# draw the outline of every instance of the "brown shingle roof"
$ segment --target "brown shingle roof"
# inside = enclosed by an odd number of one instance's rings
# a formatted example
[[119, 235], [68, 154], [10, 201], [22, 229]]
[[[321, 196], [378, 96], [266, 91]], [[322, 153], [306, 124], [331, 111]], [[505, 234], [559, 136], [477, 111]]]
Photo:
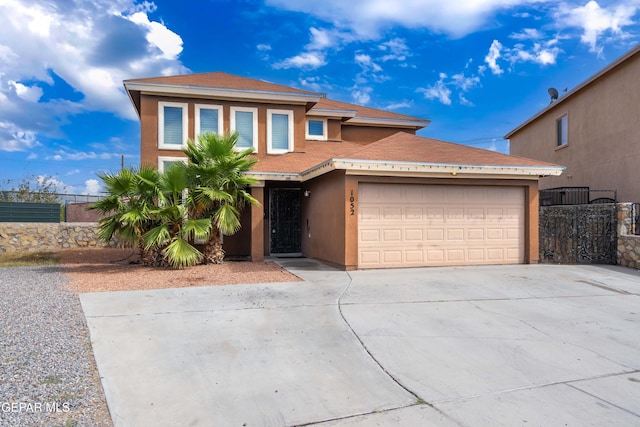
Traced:
[[301, 173], [331, 159], [340, 159], [391, 162], [409, 162], [454, 165], [480, 165], [522, 167], [554, 167], [554, 164], [495, 152], [418, 136], [403, 132], [399, 132], [373, 143], [365, 145], [349, 142], [306, 142], [306, 147], [303, 151], [268, 157], [260, 161], [253, 170], [259, 172], [286, 173]]
[[463, 165], [494, 165], [532, 167], [547, 166], [556, 166], [549, 163], [500, 153], [496, 152], [419, 136], [403, 132], [398, 132], [388, 137], [362, 147], [360, 150], [350, 153], [349, 159], [360, 160], [387, 161], [433, 163]]
[[366, 117], [385, 118], [405, 120], [416, 120], [416, 117], [405, 115], [358, 105], [333, 100], [325, 98], [321, 98], [314, 106], [313, 109], [345, 110], [351, 110], [356, 111], [356, 117]]
[[188, 86], [226, 89], [249, 90], [254, 90], [272, 92], [277, 92], [322, 95], [317, 93], [276, 84], [260, 80], [243, 77], [222, 72], [209, 72], [207, 73], [202, 73], [168, 76], [144, 78], [127, 80], [123, 83], [153, 83], [169, 85]]

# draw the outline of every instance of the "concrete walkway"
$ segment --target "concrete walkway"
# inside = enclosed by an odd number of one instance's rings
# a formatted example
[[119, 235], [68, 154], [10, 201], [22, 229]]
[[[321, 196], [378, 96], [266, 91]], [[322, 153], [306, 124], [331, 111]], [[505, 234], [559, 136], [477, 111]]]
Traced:
[[519, 266], [444, 268], [342, 272], [305, 258], [278, 261], [306, 282], [87, 294], [80, 295], [109, 407], [115, 426], [277, 426], [300, 425], [345, 426], [429, 425], [442, 426], [545, 425], [640, 425], [640, 274], [630, 269], [598, 266]]

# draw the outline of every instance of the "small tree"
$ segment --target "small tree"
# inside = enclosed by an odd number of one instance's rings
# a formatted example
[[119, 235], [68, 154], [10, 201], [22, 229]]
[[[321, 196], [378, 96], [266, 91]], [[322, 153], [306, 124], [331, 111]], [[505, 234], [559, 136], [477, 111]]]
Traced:
[[139, 170], [133, 169], [125, 169], [116, 173], [107, 173], [98, 175], [104, 183], [106, 196], [94, 204], [89, 208], [97, 210], [104, 216], [99, 222], [99, 237], [107, 243], [115, 234], [119, 237], [123, 245], [138, 246], [142, 263], [146, 265], [154, 265], [156, 256], [146, 250], [142, 237], [146, 232], [155, 226], [155, 221], [151, 218], [150, 213], [159, 197], [157, 184], [159, 180], [159, 174], [156, 169], [145, 167]]
[[196, 239], [208, 239], [211, 229], [211, 218], [191, 218], [187, 209], [188, 193], [188, 173], [187, 166], [180, 162], [172, 165], [163, 173], [159, 175], [158, 185], [159, 197], [156, 206], [149, 210], [149, 215], [156, 225], [145, 233], [142, 237], [144, 241], [145, 249], [153, 251], [162, 255], [160, 265], [178, 268], [196, 265], [202, 261], [204, 255], [193, 246], [192, 242]]
[[59, 181], [55, 177], [49, 176], [34, 176], [23, 178], [19, 183], [11, 179], [7, 179], [0, 181], [0, 202], [48, 203], [61, 203], [57, 193]]
[[204, 247], [204, 262], [218, 264], [223, 263], [224, 255], [220, 234], [232, 235], [240, 229], [240, 213], [245, 204], [260, 204], [245, 189], [258, 181], [245, 175], [258, 161], [250, 155], [254, 152], [251, 148], [241, 151], [236, 151], [236, 146], [238, 139], [238, 133], [222, 135], [211, 133], [200, 134], [196, 142], [189, 140], [187, 144], [187, 148], [183, 150], [189, 161], [187, 168], [190, 180], [189, 203], [191, 216], [199, 218], [210, 218], [212, 229], [209, 237]]

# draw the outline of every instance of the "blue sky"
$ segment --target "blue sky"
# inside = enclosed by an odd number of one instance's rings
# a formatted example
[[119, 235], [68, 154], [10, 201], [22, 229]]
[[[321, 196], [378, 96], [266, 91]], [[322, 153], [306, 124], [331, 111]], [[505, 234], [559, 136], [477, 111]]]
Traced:
[[95, 194], [101, 191], [97, 173], [120, 169], [122, 156], [127, 167], [139, 164], [139, 123], [121, 82], [125, 79], [182, 73], [221, 71], [328, 94], [330, 98], [428, 119], [432, 122], [420, 135], [508, 153], [508, 145], [503, 136], [549, 103], [548, 88], [571, 89], [640, 42], [640, 0], [607, 1], [435, 0], [220, 0], [180, 2], [173, 1], [91, 0], [1, 0], [0, 5], [0, 183], [35, 177], [52, 177], [60, 192]]

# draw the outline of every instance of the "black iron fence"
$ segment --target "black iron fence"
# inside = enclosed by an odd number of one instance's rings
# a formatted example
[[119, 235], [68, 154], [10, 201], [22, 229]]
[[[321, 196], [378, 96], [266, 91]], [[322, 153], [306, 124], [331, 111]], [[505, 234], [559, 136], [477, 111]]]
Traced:
[[539, 193], [540, 206], [575, 205], [590, 204], [617, 203], [617, 190], [593, 190], [588, 187], [558, 187], [556, 188], [540, 190]]
[[631, 218], [632, 218], [630, 234], [639, 235], [640, 235], [640, 203], [632, 203], [631, 206]]
[[540, 261], [544, 263], [553, 263], [568, 264], [578, 263], [617, 264], [617, 205], [612, 203], [606, 204], [589, 204], [554, 206], [541, 206], [539, 224], [540, 252]]

